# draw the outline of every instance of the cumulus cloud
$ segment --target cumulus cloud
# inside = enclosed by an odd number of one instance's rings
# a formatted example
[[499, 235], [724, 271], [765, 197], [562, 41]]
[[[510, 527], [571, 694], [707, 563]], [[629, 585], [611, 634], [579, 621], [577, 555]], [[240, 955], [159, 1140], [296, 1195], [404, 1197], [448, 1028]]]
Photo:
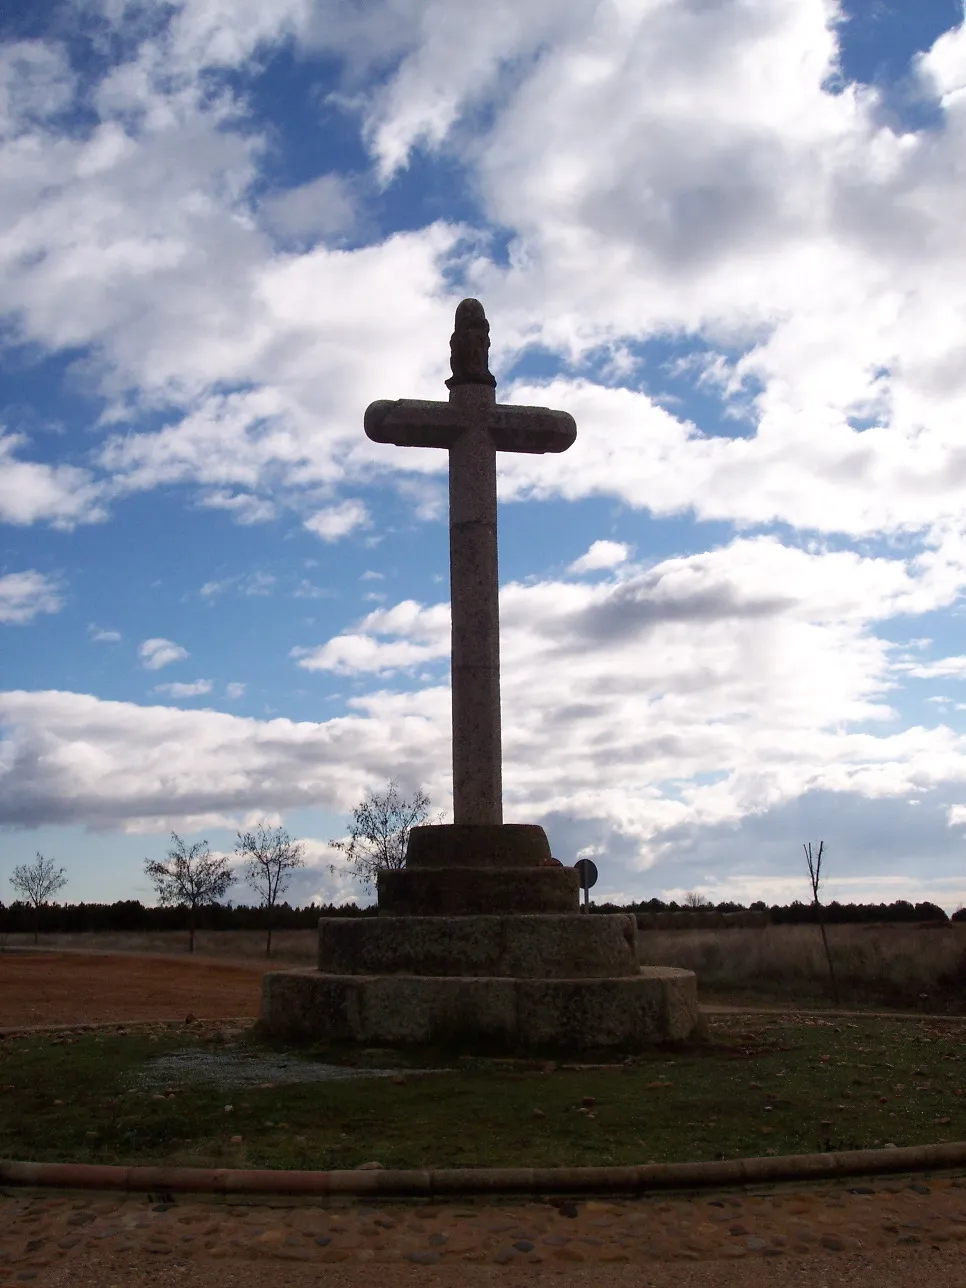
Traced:
[[79, 524], [101, 522], [107, 518], [107, 511], [102, 502], [104, 488], [87, 470], [66, 464], [54, 465], [18, 459], [13, 453], [26, 442], [25, 435], [5, 434], [0, 429], [0, 521], [20, 525], [28, 525], [45, 520], [57, 529], [70, 530]]
[[[121, 35], [122, 62], [85, 90], [85, 127], [65, 118], [79, 87], [65, 47], [26, 41], [2, 49], [0, 265], [5, 326], [26, 352], [81, 352], [83, 380], [107, 405], [86, 456], [54, 464], [28, 460], [23, 436], [0, 437], [0, 519], [66, 528], [103, 519], [112, 499], [178, 483], [195, 489], [195, 502], [250, 524], [290, 512], [327, 542], [371, 523], [363, 487], [390, 480], [422, 522], [445, 513], [445, 454], [378, 448], [361, 434], [361, 410], [373, 397], [440, 397], [455, 299], [472, 292], [487, 303], [501, 399], [567, 408], [578, 421], [578, 442], [562, 457], [500, 456], [502, 501], [607, 499], [649, 514], [798, 530], [809, 540], [746, 540], [644, 569], [624, 560], [569, 569], [615, 574], [588, 582], [545, 580], [502, 588], [507, 809], [554, 820], [578, 848], [603, 845], [631, 869], [686, 853], [697, 885], [728, 832], [753, 839], [758, 863], [777, 837], [752, 820], [800, 824], [790, 802], [855, 801], [857, 819], [887, 818], [886, 803], [928, 791], [931, 845], [954, 820], [963, 765], [960, 735], [944, 725], [894, 727], [907, 679], [953, 691], [963, 663], [876, 635], [876, 621], [950, 609], [966, 584], [964, 239], [964, 27], [945, 33], [913, 68], [937, 115], [928, 129], [900, 125], [874, 89], [836, 82], [838, 9], [822, 0], [563, 6], [543, 0], [498, 0], [470, 48], [447, 0], [215, 6], [179, 0], [149, 30], [134, 27], [131, 6], [102, 4], [102, 18]], [[246, 792], [279, 801], [358, 800], [358, 783], [413, 756], [445, 793], [449, 694], [418, 677], [448, 654], [448, 608], [406, 601], [294, 653], [302, 670], [388, 686], [352, 699], [346, 724], [246, 723], [213, 713], [105, 704], [73, 694], [6, 695], [2, 798], [12, 817], [114, 820], [233, 816]], [[484, 216], [477, 230], [442, 221], [346, 249], [315, 242], [340, 236], [366, 192], [321, 174], [294, 190], [264, 194], [266, 135], [227, 86], [211, 94], [211, 69], [243, 69], [282, 42], [345, 62], [347, 81], [330, 105], [358, 117], [378, 182], [389, 183], [416, 151], [459, 158]], [[674, 414], [669, 377], [691, 380], [728, 431]], [[831, 550], [823, 534], [910, 541], [908, 560]], [[533, 348], [567, 364], [556, 380], [506, 379]], [[168, 640], [141, 644], [148, 670], [188, 655]], [[697, 343], [686, 364], [653, 358], [655, 339]], [[169, 804], [162, 799], [170, 761], [180, 766]], [[279, 252], [278, 236], [316, 243]]]
[[[588, 584], [562, 581], [504, 585], [501, 592], [504, 747], [508, 810], [605, 820], [612, 831], [634, 837], [638, 867], [662, 854], [659, 834], [689, 818], [699, 827], [741, 819], [750, 811], [772, 808], [808, 789], [859, 793], [874, 798], [901, 794], [926, 781], [957, 784], [966, 770], [959, 736], [943, 726], [892, 733], [849, 732], [850, 726], [889, 726], [896, 713], [889, 700], [899, 688], [909, 655], [872, 632], [873, 622], [947, 606], [955, 595], [943, 566], [924, 556], [906, 561], [786, 547], [775, 538], [738, 539], [717, 551], [662, 561], [651, 568], [621, 567], [620, 578]], [[300, 656], [301, 667], [357, 676], [400, 673], [446, 656], [449, 647], [447, 606], [407, 602], [370, 614], [357, 627]], [[419, 703], [419, 692], [398, 696], [398, 702]]]
[[0, 575], [0, 623], [21, 625], [30, 624], [40, 613], [57, 613], [63, 605], [60, 588], [55, 579], [35, 570], [28, 570], [23, 572]]
[[[35, 44], [16, 53], [16, 90], [7, 109], [31, 153], [11, 152], [5, 195], [9, 250], [6, 303], [21, 339], [48, 349], [89, 346], [88, 375], [110, 402], [107, 423], [142, 408], [168, 410], [164, 427], [109, 439], [91, 465], [109, 477], [111, 494], [183, 481], [199, 487], [199, 504], [223, 508], [242, 522], [261, 522], [279, 512], [279, 493], [371, 479], [374, 466], [409, 487], [446, 469], [442, 453], [378, 451], [360, 435], [359, 410], [372, 396], [438, 394], [456, 292], [448, 294], [451, 271], [463, 267], [495, 318], [494, 359], [498, 368], [538, 343], [575, 362], [603, 353], [626, 385], [661, 383], [633, 348], [656, 336], [696, 336], [707, 346], [693, 376], [750, 417], [750, 437], [710, 440], [641, 392], [564, 381], [551, 396], [580, 413], [578, 446], [537, 481], [535, 462], [501, 462], [506, 497], [615, 495], [635, 507], [692, 509], [735, 521], [803, 523], [817, 530], [907, 531], [962, 510], [963, 324], [952, 287], [963, 255], [961, 27], [942, 36], [915, 66], [943, 112], [940, 126], [927, 133], [882, 123], [877, 92], [852, 85], [831, 89], [838, 58], [836, 11], [822, 0], [707, 6], [595, 4], [568, 10], [537, 0], [501, 4], [470, 53], [443, 0], [372, 4], [363, 15], [339, 5], [284, 3], [258, 19], [185, 1], [148, 33], [110, 7], [105, 18], [127, 32], [129, 56], [103, 80], [93, 100], [99, 119], [85, 135], [65, 131], [56, 117], [75, 84], [63, 52]], [[256, 50], [290, 38], [300, 48], [345, 59], [357, 91], [332, 100], [360, 117], [382, 178], [408, 163], [413, 148], [459, 148], [492, 220], [512, 231], [509, 261], [488, 259], [486, 233], [437, 224], [344, 252], [321, 247], [280, 257], [250, 208], [265, 142], [227, 89], [214, 98], [202, 89], [203, 68], [243, 67]], [[95, 475], [35, 466], [31, 486], [9, 486], [6, 504], [21, 523], [45, 516], [69, 524], [103, 516]], [[326, 173], [261, 203], [300, 228], [314, 211], [339, 207], [341, 177]], [[627, 451], [608, 451], [599, 437], [617, 422]], [[580, 439], [598, 437], [592, 470], [581, 470]], [[420, 518], [439, 515], [439, 491], [429, 488]], [[337, 506], [315, 522], [324, 530], [347, 522]], [[393, 309], [384, 308], [383, 283], [394, 282]], [[371, 389], [374, 364], [387, 388]]]
[[173, 698], [192, 697], [210, 693], [212, 688], [212, 681], [201, 679], [195, 682], [171, 682], [154, 686], [153, 692], [164, 693]]
[[245, 682], [228, 682], [225, 691], [227, 697], [232, 700], [237, 700], [244, 696], [247, 686]]
[[302, 238], [329, 237], [350, 231], [356, 219], [356, 206], [350, 184], [345, 177], [337, 174], [326, 174], [300, 186], [273, 194], [262, 201], [262, 212], [272, 230], [286, 237]]
[[356, 499], [351, 499], [319, 511], [306, 520], [304, 526], [327, 542], [335, 542], [361, 527], [368, 527], [370, 523], [369, 513], [364, 503]]
[[[409, 670], [447, 657], [450, 650], [450, 617], [448, 604], [426, 609], [411, 599], [390, 609], [375, 610], [362, 619], [356, 632], [339, 635], [317, 649], [295, 648], [292, 653], [301, 668], [311, 671], [330, 671], [336, 674], [384, 673], [390, 675], [400, 670]], [[379, 636], [397, 636], [385, 642]]]
[[444, 700], [427, 699], [420, 711], [394, 709], [390, 699], [378, 716], [355, 713], [322, 723], [248, 719], [214, 711], [102, 701], [87, 695], [55, 691], [35, 692], [12, 691], [0, 694], [0, 822], [20, 827], [59, 823], [136, 832], [178, 827], [238, 826], [240, 819], [304, 806], [346, 812], [357, 803], [366, 785], [381, 783], [404, 769], [438, 798], [440, 783], [419, 765], [424, 755], [445, 764]]
[[[792, 549], [763, 537], [736, 540], [716, 551], [664, 560], [651, 567], [622, 566], [614, 580], [511, 583], [501, 590], [505, 798], [508, 819], [544, 821], [563, 854], [597, 844], [626, 876], [676, 860], [686, 842], [691, 885], [709, 886], [701, 868], [706, 837], [749, 828], [758, 815], [772, 819], [762, 836], [771, 838], [803, 799], [846, 802], [871, 829], [887, 802], [926, 798], [933, 832], [956, 827], [966, 773], [966, 738], [943, 723], [895, 728], [893, 705], [911, 653], [875, 634], [874, 625], [910, 610], [931, 611], [946, 602], [947, 584], [928, 562], [859, 556], [856, 552]], [[239, 719], [224, 714], [107, 703], [75, 693], [7, 694], [0, 697], [3, 820], [12, 824], [43, 817], [135, 828], [150, 819], [235, 817], [238, 809], [353, 806], [362, 783], [384, 781], [405, 766], [444, 809], [449, 799], [449, 690], [419, 679], [397, 692], [383, 687], [349, 699], [349, 714], [320, 722]], [[405, 601], [364, 617], [352, 633], [335, 637], [300, 659], [305, 668], [385, 679], [445, 657], [448, 647], [448, 607]], [[789, 882], [777, 858], [755, 866], [745, 866], [750, 889], [755, 871]]]
[[144, 641], [139, 645], [138, 655], [145, 669], [157, 670], [173, 662], [183, 660], [189, 656], [188, 652], [182, 647], [164, 638], [151, 638]]
[[570, 565], [568, 571], [576, 575], [588, 572], [611, 569], [625, 562], [630, 554], [627, 544], [606, 540], [596, 540], [587, 551]]
[[231, 514], [238, 524], [247, 526], [270, 521], [276, 514], [275, 505], [266, 498], [247, 493], [216, 489], [203, 493], [198, 502], [202, 507], [226, 511]]
[[88, 629], [90, 637], [92, 642], [101, 643], [118, 643], [122, 638], [121, 633], [115, 630], [99, 628], [92, 624]]

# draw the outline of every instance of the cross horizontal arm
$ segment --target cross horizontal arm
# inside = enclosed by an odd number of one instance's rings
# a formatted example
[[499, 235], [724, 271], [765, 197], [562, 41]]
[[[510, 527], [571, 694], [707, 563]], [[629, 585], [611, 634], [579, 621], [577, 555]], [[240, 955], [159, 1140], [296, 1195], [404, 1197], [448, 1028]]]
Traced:
[[448, 402], [401, 399], [397, 400], [379, 400], [369, 404], [364, 417], [364, 426], [367, 437], [376, 442], [407, 446], [448, 448], [464, 426], [456, 411]]
[[567, 450], [575, 441], [577, 432], [574, 418], [568, 413], [539, 407], [499, 404], [494, 407], [489, 429], [497, 450], [521, 453], [558, 453]]
[[[466, 424], [454, 404], [437, 401], [401, 399], [375, 401], [365, 411], [364, 424], [366, 434], [373, 441], [401, 446], [433, 447], [449, 449]], [[496, 450], [535, 454], [564, 452], [576, 439], [576, 426], [573, 417], [565, 412], [538, 407], [497, 404], [490, 411], [487, 426]]]

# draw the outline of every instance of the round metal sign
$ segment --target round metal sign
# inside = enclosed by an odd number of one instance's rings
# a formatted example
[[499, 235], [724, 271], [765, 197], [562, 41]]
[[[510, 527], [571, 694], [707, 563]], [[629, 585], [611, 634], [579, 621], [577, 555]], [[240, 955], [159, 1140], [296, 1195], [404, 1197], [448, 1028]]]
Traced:
[[594, 886], [598, 879], [598, 869], [592, 860], [585, 858], [577, 860], [574, 866], [579, 875], [581, 888], [588, 889]]

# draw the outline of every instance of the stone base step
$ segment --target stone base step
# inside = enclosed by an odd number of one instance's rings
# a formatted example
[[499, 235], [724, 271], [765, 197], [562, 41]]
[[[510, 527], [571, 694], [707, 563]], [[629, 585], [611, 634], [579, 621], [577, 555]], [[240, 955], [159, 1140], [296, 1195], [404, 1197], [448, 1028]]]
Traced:
[[451, 1043], [471, 1052], [477, 1043], [513, 1052], [532, 1050], [576, 1051], [609, 1048], [632, 1053], [666, 1041], [687, 1040], [699, 1025], [696, 975], [691, 971], [668, 967], [640, 967], [637, 976], [589, 979], [552, 979], [456, 977], [401, 975], [336, 975], [313, 971], [271, 972], [263, 976], [261, 1020], [266, 1030], [276, 1037], [392, 1044]]
[[560, 914], [472, 915], [449, 917], [380, 915], [375, 918], [332, 917], [319, 919], [319, 971], [334, 975], [389, 975], [401, 973], [426, 976], [516, 977], [537, 979], [636, 976], [638, 970], [636, 921], [633, 913], [601, 914], [564, 913]]

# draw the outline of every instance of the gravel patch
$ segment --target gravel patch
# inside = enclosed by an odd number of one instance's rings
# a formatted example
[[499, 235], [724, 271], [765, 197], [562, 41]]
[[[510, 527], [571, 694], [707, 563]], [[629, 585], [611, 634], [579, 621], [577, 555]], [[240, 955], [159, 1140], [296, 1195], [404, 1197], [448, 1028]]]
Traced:
[[359, 1069], [304, 1060], [283, 1055], [271, 1056], [245, 1056], [235, 1052], [190, 1048], [168, 1053], [150, 1062], [137, 1079], [137, 1087], [161, 1088], [184, 1083], [211, 1083], [225, 1088], [277, 1084], [313, 1083], [365, 1078], [404, 1077], [408, 1079], [423, 1075], [456, 1072], [451, 1069]]

